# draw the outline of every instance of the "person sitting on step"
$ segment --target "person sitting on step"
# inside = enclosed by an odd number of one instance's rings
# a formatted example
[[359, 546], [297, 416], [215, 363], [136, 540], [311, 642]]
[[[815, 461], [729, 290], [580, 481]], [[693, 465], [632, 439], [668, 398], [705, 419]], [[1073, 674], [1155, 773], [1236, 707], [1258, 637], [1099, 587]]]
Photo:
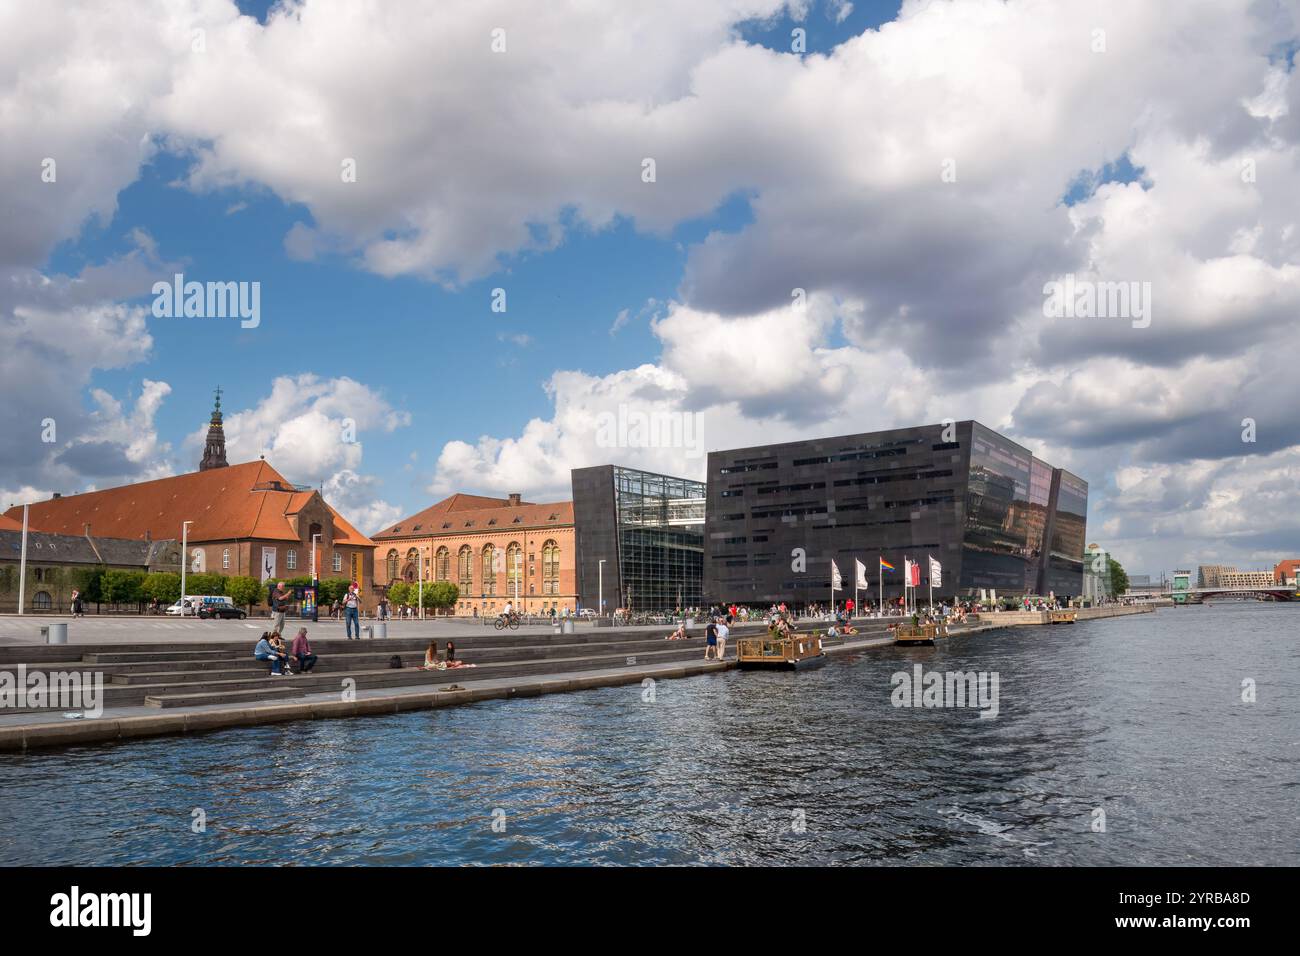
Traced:
[[269, 632], [264, 632], [254, 648], [254, 659], [270, 663], [270, 676], [282, 676], [282, 658], [276, 654], [270, 642], [270, 636]]
[[306, 627], [302, 627], [294, 639], [291, 646], [291, 653], [298, 663], [300, 673], [306, 673], [312, 671], [318, 660], [318, 655], [313, 653], [308, 639]]
[[438, 649], [436, 641], [430, 641], [425, 654], [423, 666], [424, 670], [443, 669], [447, 666], [445, 663], [438, 660]]
[[270, 639], [270, 644], [273, 652], [279, 656], [285, 677], [294, 675], [289, 662], [289, 655], [279, 631], [272, 631]]

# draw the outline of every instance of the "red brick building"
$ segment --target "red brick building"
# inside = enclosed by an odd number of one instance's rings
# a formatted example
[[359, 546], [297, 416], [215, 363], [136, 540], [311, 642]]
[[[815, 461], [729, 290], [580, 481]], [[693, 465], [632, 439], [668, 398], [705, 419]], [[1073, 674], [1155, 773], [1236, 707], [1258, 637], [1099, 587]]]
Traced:
[[[182, 539], [182, 523], [189, 520], [187, 555], [188, 571], [251, 576], [264, 581], [310, 575], [313, 535], [317, 535], [317, 571], [319, 578], [350, 577], [360, 583], [368, 607], [375, 606], [372, 571], [374, 542], [356, 529], [324, 501], [318, 490], [293, 486], [265, 460], [233, 465], [211, 465], [200, 471], [152, 481], [69, 496], [61, 496], [29, 505], [29, 529], [56, 534], [142, 540]], [[21, 525], [22, 506], [7, 511], [5, 516]]]
[[574, 517], [572, 501], [540, 504], [522, 501], [518, 493], [505, 499], [463, 494], [455, 494], [374, 534], [374, 579], [381, 588], [395, 580], [415, 582], [422, 567], [425, 581], [449, 581], [458, 585], [460, 597], [454, 613], [461, 615], [497, 615], [518, 594], [517, 608], [526, 613], [540, 614], [577, 609]]
[[1300, 568], [1300, 559], [1287, 559], [1277, 564], [1274, 569], [1274, 583], [1286, 585], [1293, 585], [1297, 584], [1297, 569]]

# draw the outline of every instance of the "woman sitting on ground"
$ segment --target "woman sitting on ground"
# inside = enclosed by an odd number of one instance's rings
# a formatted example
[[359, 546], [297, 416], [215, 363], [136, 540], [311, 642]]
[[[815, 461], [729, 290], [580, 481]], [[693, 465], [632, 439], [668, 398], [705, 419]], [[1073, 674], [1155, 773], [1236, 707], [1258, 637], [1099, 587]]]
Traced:
[[684, 621], [681, 621], [674, 632], [664, 639], [672, 641], [688, 639], [689, 636], [686, 630], [686, 626]]
[[430, 641], [426, 651], [423, 665], [423, 669], [429, 670], [436, 669], [442, 669], [446, 667], [445, 663], [438, 660], [438, 649], [436, 641]]
[[448, 640], [446, 646], [445, 660], [443, 666], [448, 669], [475, 667], [476, 665], [458, 660], [455, 656], [455, 646], [453, 641]]

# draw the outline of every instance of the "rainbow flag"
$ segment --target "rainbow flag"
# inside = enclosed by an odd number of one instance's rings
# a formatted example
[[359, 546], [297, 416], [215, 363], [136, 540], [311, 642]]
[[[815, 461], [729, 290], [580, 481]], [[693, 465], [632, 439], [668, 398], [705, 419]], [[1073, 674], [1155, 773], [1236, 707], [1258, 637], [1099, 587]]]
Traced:
[[893, 565], [881, 558], [879, 562], [881, 570], [895, 571], [895, 567]]

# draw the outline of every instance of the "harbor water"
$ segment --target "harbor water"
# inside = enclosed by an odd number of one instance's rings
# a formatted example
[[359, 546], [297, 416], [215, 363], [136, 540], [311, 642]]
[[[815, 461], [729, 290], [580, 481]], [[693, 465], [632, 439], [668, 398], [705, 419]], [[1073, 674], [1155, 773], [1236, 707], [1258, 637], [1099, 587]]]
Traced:
[[[801, 673], [740, 672], [380, 717], [287, 723], [188, 736], [0, 755], [0, 863], [27, 865], [433, 864], [1300, 865], [1300, 606], [1235, 601], [1062, 626], [1017, 628], [942, 642], [937, 648], [878, 648], [834, 658], [823, 668]], [[922, 672], [983, 672], [997, 677], [997, 715], [984, 718], [976, 707], [899, 707], [896, 674], [911, 674]]]

